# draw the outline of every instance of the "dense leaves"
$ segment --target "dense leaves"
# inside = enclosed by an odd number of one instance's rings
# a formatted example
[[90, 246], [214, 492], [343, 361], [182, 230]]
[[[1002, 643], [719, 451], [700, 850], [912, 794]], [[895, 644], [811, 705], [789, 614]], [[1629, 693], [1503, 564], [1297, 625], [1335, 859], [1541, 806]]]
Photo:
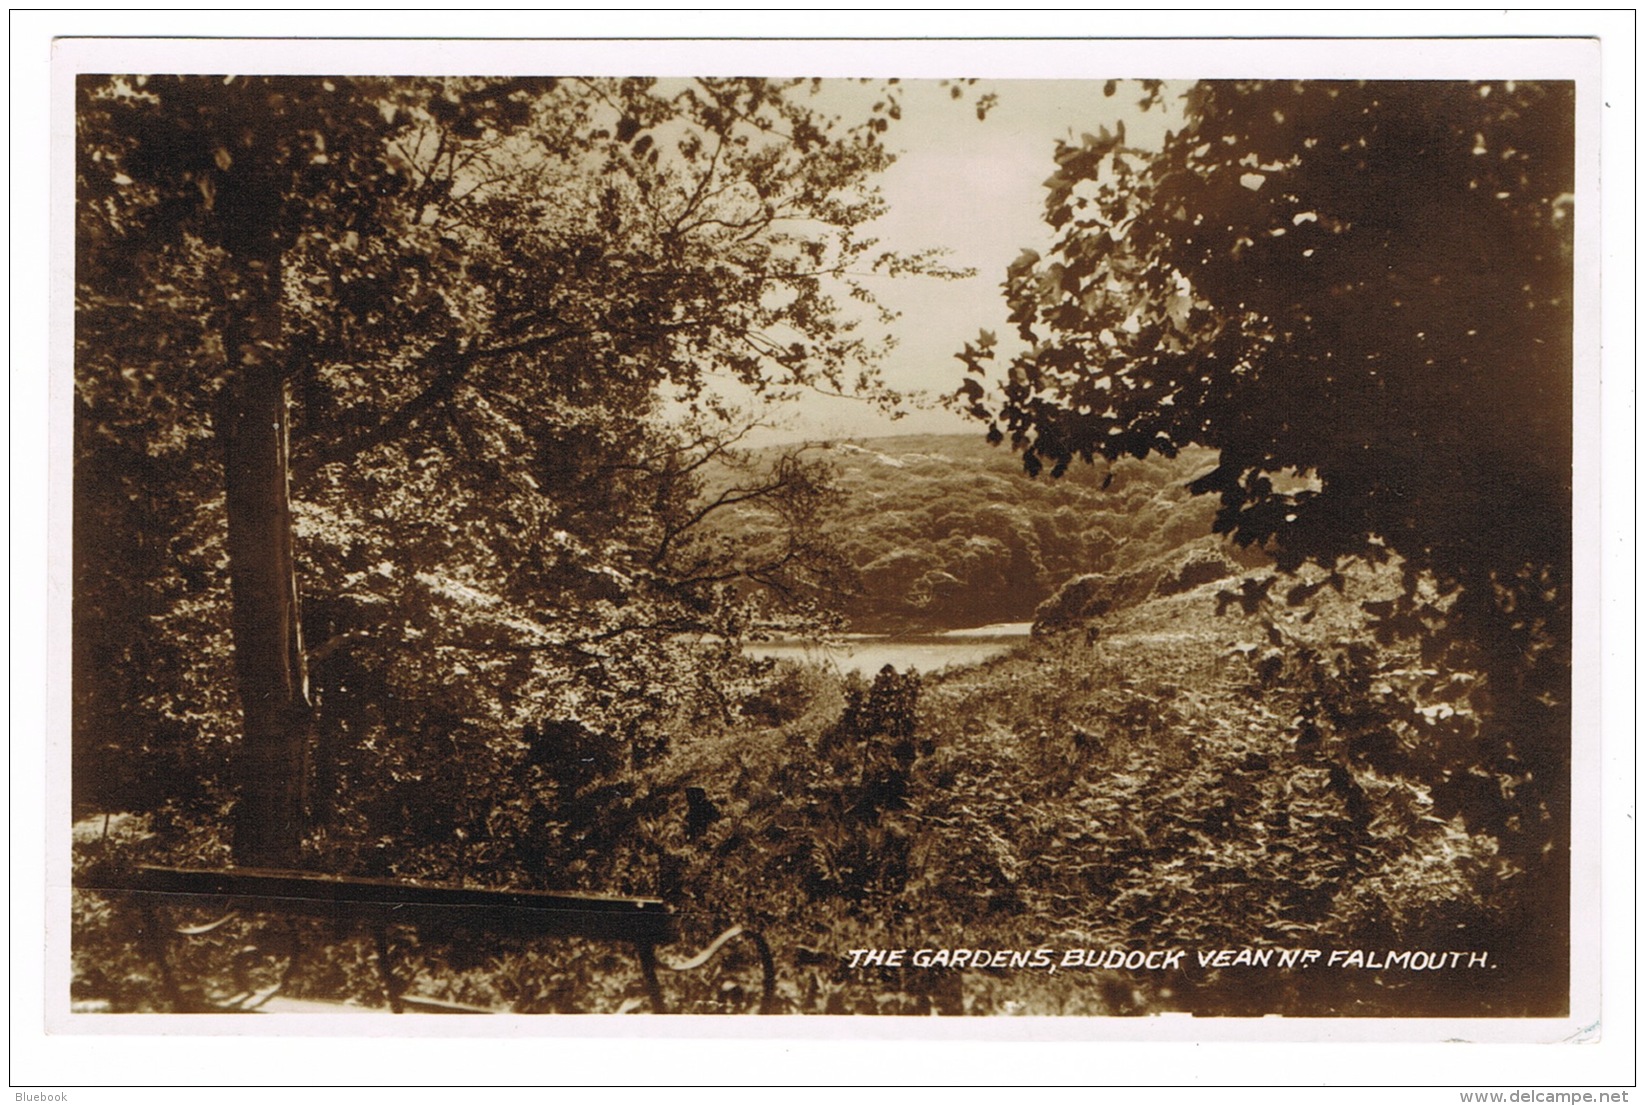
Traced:
[[[683, 725], [728, 718], [725, 687], [741, 670], [718, 659], [745, 624], [750, 599], [803, 614], [832, 563], [809, 521], [827, 491], [816, 468], [792, 457], [753, 458], [737, 445], [750, 423], [717, 397], [716, 381], [770, 394], [796, 388], [845, 389], [890, 402], [874, 375], [873, 299], [856, 284], [865, 271], [941, 272], [927, 261], [877, 251], [855, 231], [882, 209], [871, 178], [891, 161], [881, 138], [894, 97], [847, 123], [816, 111], [805, 82], [648, 80], [86, 77], [78, 89], [76, 632], [76, 797], [81, 809], [152, 809], [167, 799], [214, 818], [235, 798], [234, 760], [251, 747], [251, 718], [235, 700], [264, 701], [248, 680], [249, 626], [292, 646], [283, 678], [295, 709], [276, 718], [301, 753], [241, 782], [300, 779], [312, 861], [432, 874], [466, 862], [535, 881], [598, 844], [548, 848], [541, 812], [578, 827], [577, 803], [622, 804], [623, 794], [552, 776], [521, 733], [576, 732], [614, 777], [646, 761]], [[711, 524], [743, 504], [779, 500], [773, 539], [753, 548], [726, 541]], [[296, 538], [289, 564], [254, 573], [266, 544], [232, 542], [236, 517]], [[236, 427], [280, 424], [265, 479], [249, 481]], [[294, 598], [272, 614], [247, 611], [269, 595]]]
[[[1488, 649], [1499, 694], [1525, 702], [1563, 696], [1570, 634], [1572, 89], [1567, 85], [1306, 83], [1198, 84], [1185, 96], [1185, 123], [1157, 154], [1129, 148], [1116, 133], [1061, 147], [1048, 189], [1047, 220], [1061, 233], [1050, 258], [1025, 257], [1011, 269], [1007, 291], [1029, 352], [1012, 360], [998, 410], [989, 409], [974, 381], [975, 413], [1000, 422], [1030, 464], [1175, 451], [1193, 442], [1219, 450], [1219, 461], [1192, 489], [1220, 497], [1217, 529], [1270, 549], [1282, 567], [1396, 553], [1408, 571], [1408, 590], [1381, 612], [1390, 632], [1438, 631]], [[1536, 771], [1557, 774], [1561, 753], [1519, 751]], [[985, 374], [992, 349], [984, 342], [967, 351], [973, 368]]]
[[[1122, 130], [1059, 146], [1045, 213], [1058, 238], [1046, 258], [1026, 252], [1006, 276], [1013, 319], [1029, 348], [995, 378], [991, 335], [966, 348], [968, 409], [1022, 451], [1029, 471], [1063, 471], [1073, 459], [1175, 452], [1193, 443], [1219, 452], [1191, 490], [1218, 497], [1216, 530], [1268, 550], [1286, 571], [1311, 562], [1336, 575], [1345, 559], [1397, 560], [1404, 587], [1370, 605], [1379, 645], [1419, 641], [1424, 665], [1471, 682], [1465, 698], [1481, 724], [1429, 747], [1419, 778], [1536, 875], [1545, 895], [1530, 940], [1561, 940], [1568, 819], [1572, 484], [1572, 264], [1574, 89], [1570, 84], [1472, 83], [1202, 82], [1183, 94], [1183, 123], [1156, 152], [1128, 147]], [[1224, 609], [1266, 610], [1279, 593], [1231, 592]], [[1289, 592], [1302, 605], [1323, 581]]]
[[[1474, 583], [1563, 563], [1570, 495], [1572, 92], [1568, 86], [1307, 83], [1202, 84], [1187, 94], [1186, 123], [1157, 154], [1128, 148], [1119, 133], [1060, 147], [1048, 188], [1047, 219], [1060, 235], [1049, 258], [1026, 257], [1011, 269], [1007, 290], [1022, 335], [1035, 349], [1013, 362], [1003, 384], [1002, 428], [1037, 462], [1175, 451], [1192, 442], [1221, 450], [1221, 464], [1195, 487], [1223, 498], [1220, 527], [1247, 542], [1270, 542], [1287, 566], [1387, 546], [1447, 580]], [[973, 364], [983, 366], [987, 349], [973, 347]]]

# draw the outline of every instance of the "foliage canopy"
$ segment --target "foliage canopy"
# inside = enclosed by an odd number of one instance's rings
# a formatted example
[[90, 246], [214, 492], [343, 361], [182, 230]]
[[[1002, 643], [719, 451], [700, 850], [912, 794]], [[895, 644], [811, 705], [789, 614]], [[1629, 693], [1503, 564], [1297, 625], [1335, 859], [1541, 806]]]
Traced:
[[[758, 466], [737, 446], [747, 421], [714, 396], [716, 375], [758, 392], [815, 387], [895, 401], [873, 373], [880, 346], [863, 324], [861, 271], [943, 273], [934, 260], [882, 252], [857, 232], [882, 209], [872, 178], [892, 161], [883, 141], [896, 90], [848, 122], [816, 109], [808, 81], [84, 77], [78, 89], [76, 391], [76, 789], [83, 803], [146, 807], [185, 791], [210, 810], [274, 777], [302, 783], [259, 812], [240, 799], [241, 822], [292, 821], [297, 807], [365, 833], [368, 791], [395, 817], [371, 832], [410, 839], [482, 835], [490, 810], [445, 802], [524, 768], [529, 758], [501, 736], [548, 718], [611, 748], [619, 763], [643, 756], [680, 712], [725, 712], [683, 637], [707, 631], [735, 638], [750, 594], [803, 607], [829, 566], [807, 518], [825, 493], [818, 471], [790, 457]], [[740, 502], [782, 499], [783, 538], [750, 551], [712, 537], [705, 522]], [[252, 843], [249, 856], [290, 862], [290, 825], [280, 840]], [[733, 475], [708, 495], [709, 465]], [[457, 763], [467, 778], [430, 782]]]
[[[1024, 452], [1028, 469], [1203, 445], [1221, 451], [1220, 463], [1193, 487], [1221, 498], [1218, 528], [1245, 543], [1269, 544], [1282, 566], [1396, 552], [1416, 569], [1434, 571], [1446, 590], [1510, 588], [1522, 599], [1569, 586], [1554, 573], [1570, 558], [1573, 89], [1570, 85], [1206, 81], [1184, 95], [1185, 122], [1156, 153], [1126, 146], [1122, 130], [1059, 146], [1046, 197], [1047, 222], [1060, 233], [1048, 258], [1026, 253], [1010, 268], [1006, 291], [1027, 352], [1011, 361], [992, 400], [979, 379], [965, 383], [972, 411]], [[993, 344], [984, 339], [965, 353], [972, 370], [989, 378]]]
[[[1425, 706], [1470, 720], [1453, 735], [1380, 754], [1351, 744], [1340, 752], [1349, 767], [1397, 770], [1433, 793], [1442, 815], [1459, 812], [1539, 876], [1547, 941], [1563, 931], [1569, 801], [1573, 359], [1574, 86], [1569, 82], [1200, 82], [1182, 94], [1182, 123], [1155, 152], [1127, 146], [1122, 129], [1058, 145], [1045, 216], [1058, 235], [1046, 258], [1027, 251], [1009, 268], [1005, 292], [1026, 350], [999, 368], [993, 335], [966, 346], [962, 403], [1023, 454], [1027, 471], [1061, 474], [1073, 460], [1177, 453], [1192, 444], [1218, 450], [1217, 463], [1189, 486], [1219, 499], [1215, 530], [1266, 550], [1285, 571], [1313, 562], [1327, 574], [1281, 594], [1263, 579], [1225, 597], [1248, 613], [1306, 603], [1326, 585], [1342, 590], [1344, 559], [1399, 562], [1404, 580], [1399, 594], [1366, 603], [1379, 642], [1419, 641], [1424, 670], [1470, 684], [1461, 702]], [[1165, 100], [1156, 82], [1146, 104]]]

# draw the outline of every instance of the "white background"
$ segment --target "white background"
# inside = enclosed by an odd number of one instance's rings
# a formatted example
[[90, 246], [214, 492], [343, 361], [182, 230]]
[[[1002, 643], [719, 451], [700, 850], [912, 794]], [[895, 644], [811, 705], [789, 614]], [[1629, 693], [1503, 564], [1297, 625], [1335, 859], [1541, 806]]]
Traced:
[[[131, 1101], [131, 1091], [92, 1089], [156, 1084], [249, 1086], [714, 1083], [826, 1084], [947, 1083], [1306, 1088], [1423, 1085], [1516, 1089], [1632, 1086], [1635, 1081], [1633, 600], [1634, 13], [1079, 13], [764, 13], [294, 13], [12, 12], [10, 73], [11, 293], [11, 597], [10, 1076], [19, 1091], [71, 1090], [70, 1103]], [[178, 1036], [178, 1019], [123, 1019], [118, 1036], [48, 1033], [45, 924], [64, 915], [43, 890], [66, 840], [66, 758], [45, 755], [65, 739], [67, 578], [65, 532], [47, 504], [67, 504], [66, 452], [47, 427], [65, 427], [65, 364], [48, 366], [51, 36], [366, 36], [388, 33], [435, 38], [480, 34], [511, 38], [659, 36], [860, 37], [858, 42], [578, 44], [581, 72], [727, 71], [893, 76], [1326, 76], [1369, 63], [1377, 76], [1524, 76], [1555, 51], [1477, 36], [1599, 36], [1603, 46], [1604, 373], [1579, 372], [1595, 423], [1579, 432], [1579, 560], [1603, 581], [1578, 616], [1606, 628], [1579, 663], [1579, 691], [1603, 677], [1603, 713], [1578, 719], [1577, 743], [1602, 790], [1578, 813], [1577, 839], [1604, 874], [1604, 900], [1583, 910], [1604, 920], [1604, 1006], [1596, 1028], [1564, 1026], [1587, 1044], [1352, 1044], [1403, 1030], [1479, 1042], [1493, 1026], [1363, 1022], [1018, 1021], [586, 1019], [487, 1024], [512, 1036], [471, 1039], [477, 1019], [371, 1022], [376, 1038], [326, 1036], [329, 1025], [301, 1023], [315, 1037]], [[298, 53], [309, 71], [369, 72], [375, 48], [365, 43], [309, 42]], [[427, 42], [394, 47], [429, 59], [422, 72], [481, 71], [466, 59], [525, 47]], [[1260, 1101], [1387, 1101], [1386, 1090], [1267, 1090]], [[222, 70], [227, 45], [195, 42], [175, 70]], [[167, 1091], [140, 1094], [142, 1101], [221, 1101], [224, 1092]], [[1426, 42], [1283, 41], [1296, 36], [1421, 36]], [[1459, 1102], [1453, 1090], [1401, 1093], [1413, 1102]], [[1204, 40], [1101, 42], [1101, 38], [1187, 34]], [[932, 34], [1019, 41], [911, 41]], [[125, 43], [136, 57], [180, 46]], [[1117, 1043], [1167, 1033], [1188, 1043]], [[233, 1101], [291, 1096], [236, 1090]], [[1217, 36], [1277, 36], [1265, 43], [1210, 39]], [[453, 1093], [421, 1091], [413, 1099], [445, 1102]], [[1039, 37], [1081, 36], [1083, 41], [1023, 42]], [[1184, 1097], [1219, 1099], [1230, 1092], [1205, 1090]]]

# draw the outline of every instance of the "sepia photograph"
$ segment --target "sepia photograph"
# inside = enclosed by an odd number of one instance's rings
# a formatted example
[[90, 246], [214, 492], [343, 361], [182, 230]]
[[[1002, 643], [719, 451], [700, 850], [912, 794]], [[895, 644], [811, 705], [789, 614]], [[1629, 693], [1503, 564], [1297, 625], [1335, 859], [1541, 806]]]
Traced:
[[73, 1033], [112, 1033], [127, 1016], [242, 1015], [234, 1033], [290, 1032], [305, 1019], [354, 1014], [421, 1026], [430, 1014], [1038, 1019], [1180, 1027], [1348, 1024], [1373, 1041], [1464, 1018], [1515, 1040], [1590, 1012], [1598, 878], [1583, 857], [1582, 804], [1597, 794], [1598, 732], [1572, 724], [1584, 708], [1580, 464], [1594, 349], [1585, 70], [1564, 62], [1435, 75], [1181, 76], [1181, 64], [1066, 75], [729, 71], [719, 64], [453, 66], [450, 72], [297, 64], [112, 67], [97, 50], [67, 63], [72, 261], [67, 650], [70, 668], [61, 770], [68, 883], [55, 1004]]

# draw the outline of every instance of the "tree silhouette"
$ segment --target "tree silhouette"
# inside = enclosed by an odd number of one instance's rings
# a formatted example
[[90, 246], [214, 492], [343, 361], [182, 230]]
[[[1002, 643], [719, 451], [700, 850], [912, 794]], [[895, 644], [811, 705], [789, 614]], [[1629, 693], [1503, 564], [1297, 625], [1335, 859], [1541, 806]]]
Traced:
[[1334, 573], [1346, 559], [1400, 561], [1405, 593], [1370, 611], [1384, 640], [1420, 638], [1428, 664], [1483, 673], [1473, 701], [1487, 721], [1466, 741], [1417, 753], [1440, 810], [1498, 836], [1515, 861], [1547, 874], [1544, 920], [1561, 924], [1568, 820], [1571, 597], [1574, 88], [1569, 82], [1199, 82], [1181, 96], [1182, 123], [1156, 152], [1127, 146], [1122, 128], [1058, 146], [1045, 212], [1058, 237], [1046, 258], [1028, 251], [1008, 271], [1005, 290], [1026, 351], [1002, 366], [991, 334], [966, 347], [962, 403], [1023, 454], [1027, 471], [1062, 473], [1071, 462], [1211, 446], [1220, 458], [1190, 489], [1219, 498], [1215, 530], [1266, 550], [1288, 571], [1310, 561]]

